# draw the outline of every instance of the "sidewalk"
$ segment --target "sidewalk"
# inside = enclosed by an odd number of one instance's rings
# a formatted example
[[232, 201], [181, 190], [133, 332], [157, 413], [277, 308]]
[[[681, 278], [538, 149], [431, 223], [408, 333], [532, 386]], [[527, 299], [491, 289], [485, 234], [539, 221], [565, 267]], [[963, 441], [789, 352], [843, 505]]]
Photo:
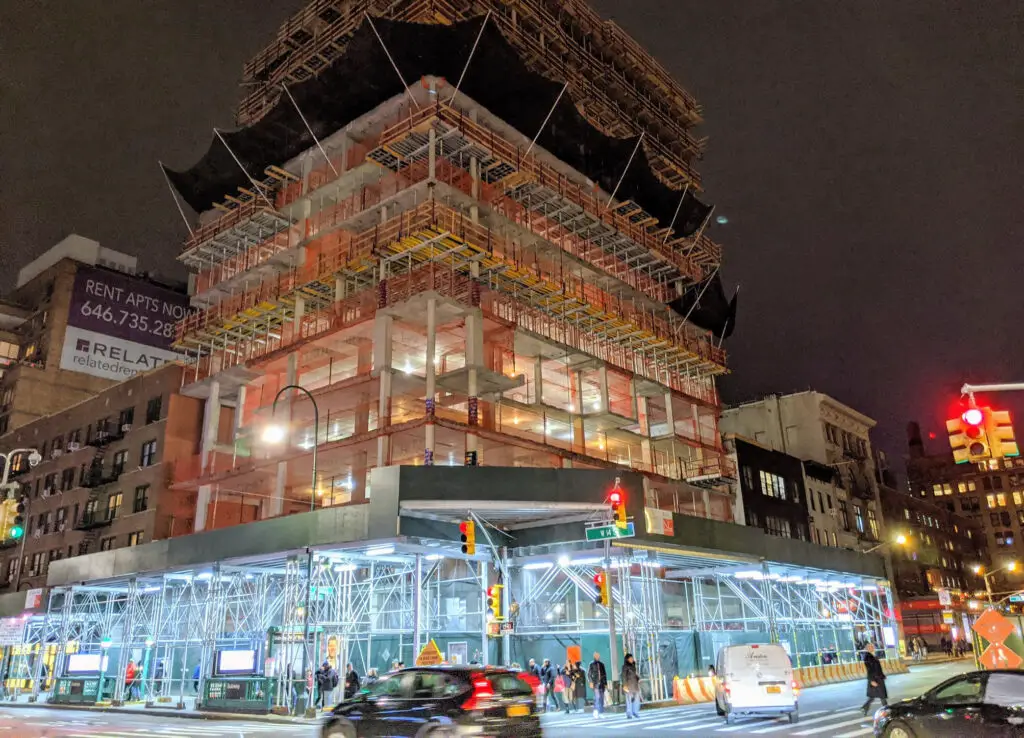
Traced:
[[915, 660], [911, 657], [903, 657], [902, 660], [909, 666], [920, 666], [938, 664], [960, 661], [974, 660], [974, 656], [973, 651], [958, 657], [948, 656], [944, 653], [931, 653], [925, 658], [921, 660]]
[[90, 705], [77, 705], [51, 704], [46, 701], [48, 695], [44, 693], [37, 702], [29, 702], [29, 694], [22, 695], [16, 700], [0, 700], [0, 708], [41, 708], [41, 709], [132, 714], [183, 719], [206, 720], [255, 721], [284, 724], [315, 725], [319, 723], [319, 718], [308, 719], [289, 716], [204, 711], [195, 709], [195, 697], [183, 697], [185, 708], [177, 709], [177, 696], [167, 703], [154, 703], [149, 708], [142, 702], [133, 702], [120, 706], [114, 706], [110, 704]]

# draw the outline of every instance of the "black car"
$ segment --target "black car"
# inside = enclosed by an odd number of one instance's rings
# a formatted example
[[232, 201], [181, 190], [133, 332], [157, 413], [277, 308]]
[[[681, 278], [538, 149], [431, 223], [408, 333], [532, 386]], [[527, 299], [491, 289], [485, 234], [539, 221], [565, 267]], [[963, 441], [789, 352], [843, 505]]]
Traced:
[[874, 720], [874, 737], [879, 738], [940, 738], [978, 735], [987, 738], [1024, 738], [1024, 670], [973, 671], [949, 679], [917, 698], [894, 703], [877, 711]]
[[456, 738], [462, 736], [481, 738], [539, 738], [542, 734], [533, 688], [517, 672], [479, 666], [460, 667], [420, 667], [405, 669], [386, 676], [355, 697], [338, 705], [322, 726], [322, 738], [382, 738], [386, 737], [433, 738]]

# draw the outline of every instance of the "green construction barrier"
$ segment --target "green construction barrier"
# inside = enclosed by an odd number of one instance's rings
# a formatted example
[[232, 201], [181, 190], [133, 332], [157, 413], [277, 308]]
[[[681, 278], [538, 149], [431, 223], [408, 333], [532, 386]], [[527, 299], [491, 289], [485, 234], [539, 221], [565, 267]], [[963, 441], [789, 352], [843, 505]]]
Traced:
[[[49, 701], [54, 704], [81, 705], [94, 705], [112, 698], [115, 687], [115, 677], [64, 677], [56, 680], [52, 694]], [[102, 681], [102, 690], [99, 688]]]
[[266, 677], [256, 677], [226, 678], [211, 678], [206, 680], [203, 693], [202, 710], [257, 714], [268, 714], [271, 710], [273, 693], [272, 689], [274, 680]]

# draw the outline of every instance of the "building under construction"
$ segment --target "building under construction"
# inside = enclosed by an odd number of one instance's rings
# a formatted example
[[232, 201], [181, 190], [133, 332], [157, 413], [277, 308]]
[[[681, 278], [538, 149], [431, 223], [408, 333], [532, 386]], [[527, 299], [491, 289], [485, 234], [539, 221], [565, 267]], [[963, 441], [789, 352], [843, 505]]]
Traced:
[[[705, 235], [712, 208], [697, 198], [700, 106], [632, 39], [577, 0], [399, 0], [317, 0], [282, 25], [275, 41], [245, 66], [237, 132], [217, 131], [206, 155], [188, 171], [166, 173], [183, 200], [201, 215], [179, 258], [194, 272], [194, 315], [178, 326], [177, 345], [188, 357], [185, 392], [208, 400], [203, 453], [177, 471], [177, 484], [197, 489], [196, 530], [366, 499], [368, 470], [391, 465], [478, 465], [512, 467], [617, 467], [644, 472], [649, 505], [703, 517], [732, 520], [731, 498], [721, 480], [730, 474], [718, 431], [716, 377], [727, 370], [721, 340], [733, 326], [717, 277], [721, 249]], [[297, 384], [312, 394], [284, 393], [275, 413], [291, 422], [287, 449], [267, 446], [258, 437], [281, 388]]]

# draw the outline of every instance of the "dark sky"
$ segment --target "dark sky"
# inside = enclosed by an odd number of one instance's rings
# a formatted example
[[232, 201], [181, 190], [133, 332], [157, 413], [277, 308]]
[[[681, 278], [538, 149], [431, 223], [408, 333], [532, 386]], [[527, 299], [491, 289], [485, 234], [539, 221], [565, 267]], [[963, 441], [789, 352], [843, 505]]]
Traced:
[[[599, 12], [615, 19], [656, 56], [704, 105], [709, 145], [703, 166], [707, 196], [730, 221], [713, 232], [724, 244], [726, 285], [742, 284], [738, 329], [728, 344], [734, 374], [726, 381], [724, 397], [733, 402], [773, 391], [820, 389], [880, 420], [875, 443], [901, 454], [905, 420], [919, 418], [934, 431], [961, 381], [1024, 380], [1019, 291], [1024, 257], [1024, 5], [1011, 1], [860, 0], [845, 2], [742, 0], [594, 0]], [[72, 231], [142, 257], [144, 266], [170, 273], [185, 230], [156, 163], [186, 168], [203, 154], [214, 126], [230, 127], [242, 64], [303, 0], [191, 2], [177, 0], [21, 1], [0, 3], [0, 251], [5, 268], [34, 257]], [[1024, 402], [1003, 395], [998, 399], [1024, 411]]]

